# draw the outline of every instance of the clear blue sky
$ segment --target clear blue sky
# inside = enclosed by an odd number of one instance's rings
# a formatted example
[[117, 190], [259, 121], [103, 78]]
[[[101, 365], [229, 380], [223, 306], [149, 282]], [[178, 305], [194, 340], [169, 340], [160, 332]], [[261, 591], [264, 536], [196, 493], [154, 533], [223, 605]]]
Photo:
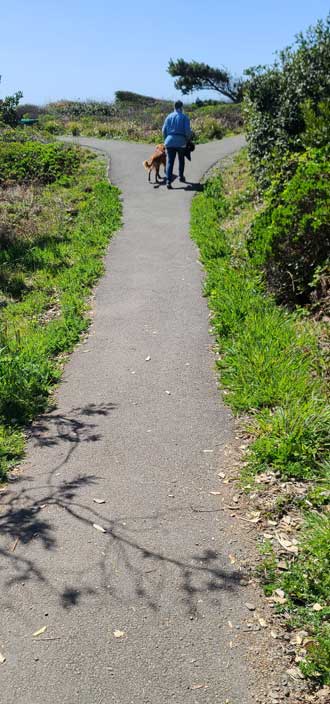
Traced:
[[24, 102], [42, 103], [61, 98], [84, 98], [112, 99], [115, 89], [130, 90], [160, 97], [176, 98], [178, 94], [173, 87], [173, 79], [165, 72], [169, 58], [195, 59], [215, 66], [224, 65], [238, 76], [248, 66], [271, 62], [275, 52], [293, 42], [294, 34], [327, 15], [330, 2], [323, 0], [169, 0], [161, 2], [155, 0], [6, 0], [1, 9], [0, 71], [2, 78], [0, 90], [2, 96], [20, 89], [24, 92]]

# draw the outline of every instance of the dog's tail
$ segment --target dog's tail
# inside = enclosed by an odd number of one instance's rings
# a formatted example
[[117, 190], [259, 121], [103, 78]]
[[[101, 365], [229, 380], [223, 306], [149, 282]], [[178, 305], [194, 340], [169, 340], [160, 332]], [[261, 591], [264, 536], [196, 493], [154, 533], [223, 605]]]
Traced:
[[150, 169], [151, 165], [151, 163], [146, 160], [144, 160], [143, 163], [143, 165], [146, 170]]

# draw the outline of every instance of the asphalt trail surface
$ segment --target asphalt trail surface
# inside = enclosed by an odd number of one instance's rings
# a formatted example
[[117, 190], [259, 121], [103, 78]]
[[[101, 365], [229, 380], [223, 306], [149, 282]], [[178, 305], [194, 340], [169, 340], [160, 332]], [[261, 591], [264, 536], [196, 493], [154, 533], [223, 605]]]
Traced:
[[72, 355], [57, 394], [57, 408], [34, 423], [26, 461], [15, 482], [10, 482], [1, 513], [1, 598], [0, 650], [7, 661], [0, 665], [0, 700], [5, 704], [169, 704], [220, 703], [249, 704], [252, 698], [244, 638], [231, 648], [235, 627], [245, 616], [246, 589], [239, 583], [242, 576], [230, 561], [234, 532], [221, 508], [220, 497], [209, 493], [222, 488], [216, 473], [221, 469], [223, 447], [232, 437], [232, 420], [218, 393], [208, 326], [208, 308], [201, 292], [202, 273], [196, 249], [189, 236], [189, 214], [192, 195], [198, 190], [201, 176], [213, 163], [239, 149], [245, 141], [240, 135], [198, 147], [186, 169], [187, 185], [175, 181], [172, 192], [149, 185], [141, 163], [152, 151], [148, 145], [86, 139], [78, 141], [111, 156], [111, 179], [123, 191], [124, 225], [110, 245], [106, 268], [93, 302], [93, 320], [88, 338]]

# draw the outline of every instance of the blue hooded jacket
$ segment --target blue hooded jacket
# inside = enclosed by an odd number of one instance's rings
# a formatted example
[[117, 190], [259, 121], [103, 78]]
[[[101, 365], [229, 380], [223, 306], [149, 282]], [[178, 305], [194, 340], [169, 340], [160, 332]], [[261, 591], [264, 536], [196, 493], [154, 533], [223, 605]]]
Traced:
[[165, 139], [165, 147], [181, 148], [185, 148], [188, 140], [190, 139], [192, 135], [189, 119], [181, 110], [177, 109], [168, 115], [165, 120], [162, 130], [163, 135]]

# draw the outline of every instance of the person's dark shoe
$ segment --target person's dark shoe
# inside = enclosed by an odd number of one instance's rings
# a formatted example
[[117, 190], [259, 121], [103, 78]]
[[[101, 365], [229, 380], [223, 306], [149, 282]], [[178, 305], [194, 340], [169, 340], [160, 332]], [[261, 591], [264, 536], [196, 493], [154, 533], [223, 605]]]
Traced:
[[182, 175], [179, 179], [180, 182], [185, 183], [186, 181], [185, 177], [183, 176]]
[[169, 183], [167, 183], [167, 189], [172, 189], [172, 185]]

